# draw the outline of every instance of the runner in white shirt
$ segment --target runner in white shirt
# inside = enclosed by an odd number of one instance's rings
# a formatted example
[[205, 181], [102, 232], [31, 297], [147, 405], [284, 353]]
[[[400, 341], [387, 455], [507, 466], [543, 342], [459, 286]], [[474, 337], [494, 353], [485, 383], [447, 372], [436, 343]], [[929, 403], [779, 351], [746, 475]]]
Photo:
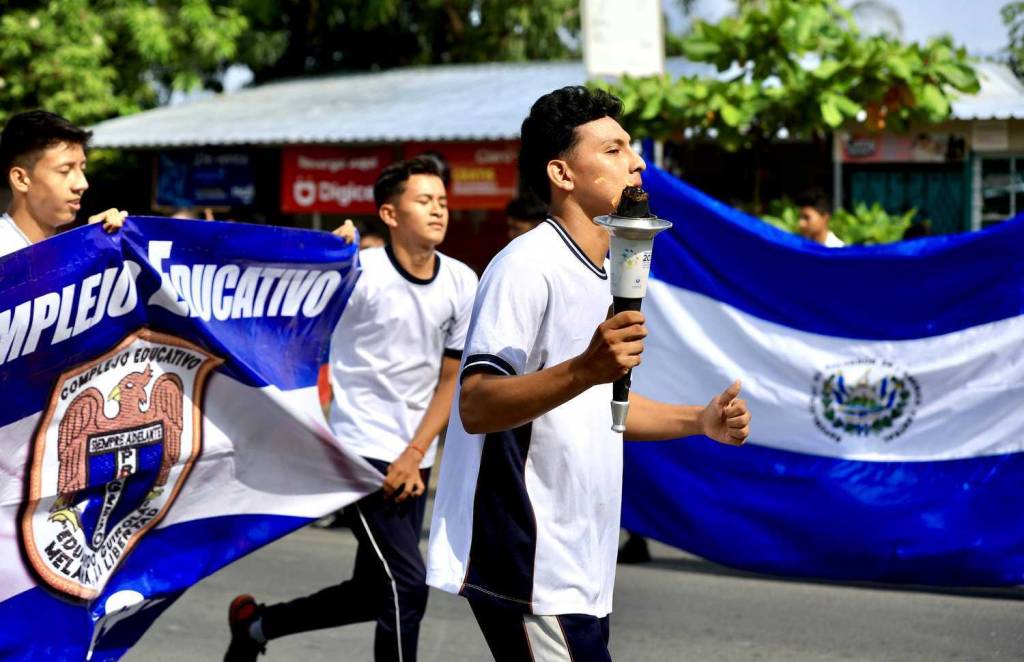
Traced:
[[[78, 128], [59, 115], [39, 110], [16, 114], [11, 117], [0, 135], [0, 164], [6, 185], [11, 189], [11, 201], [7, 213], [0, 217], [0, 257], [11, 253], [53, 236], [58, 228], [74, 221], [81, 204], [82, 197], [89, 186], [85, 173], [87, 158], [84, 150], [92, 132]], [[121, 227], [127, 213], [113, 208], [89, 218], [89, 223], [102, 222], [109, 233]]]
[[[519, 167], [522, 181], [550, 205], [551, 217], [534, 230], [514, 240], [487, 266], [475, 303], [456, 400], [447, 435], [429, 542], [428, 584], [467, 597], [493, 655], [499, 661], [608, 660], [608, 615], [611, 611], [622, 486], [622, 436], [610, 430], [611, 383], [639, 363], [646, 331], [641, 312], [623, 312], [606, 320], [611, 300], [605, 264], [609, 241], [607, 233], [591, 219], [614, 210], [624, 185], [639, 185], [644, 163], [615, 119], [621, 111], [620, 101], [604, 93], [571, 86], [544, 96], [535, 103], [523, 125]], [[670, 439], [702, 433], [725, 444], [742, 445], [748, 434], [749, 415], [736, 382], [706, 407], [662, 404], [631, 394], [626, 437], [637, 440]]]
[[[330, 412], [330, 425], [339, 439], [386, 475], [382, 488], [345, 510], [359, 544], [352, 579], [307, 597], [263, 608], [247, 595], [237, 597], [228, 611], [233, 640], [225, 658], [229, 661], [254, 660], [267, 640], [308, 630], [376, 620], [375, 660], [415, 661], [419, 626], [426, 606], [425, 564], [418, 548], [425, 508], [425, 488], [434, 457], [437, 437], [447, 423], [477, 282], [476, 276], [466, 265], [434, 250], [445, 236], [448, 218], [446, 193], [436, 161], [414, 158], [385, 168], [373, 190], [381, 219], [391, 228], [391, 246], [361, 251], [362, 273], [332, 337], [330, 357], [334, 400]], [[351, 241], [351, 223], [337, 231]]]
[[[433, 272], [427, 279], [414, 276], [400, 264], [391, 246], [366, 249], [360, 252], [361, 275], [331, 342], [331, 372], [334, 397], [330, 410], [330, 422], [334, 433], [359, 455], [388, 463], [396, 461], [409, 447], [409, 441], [414, 439], [433, 397], [444, 356], [457, 362], [462, 356], [477, 277], [467, 265], [436, 251]], [[432, 468], [436, 449], [436, 435], [428, 441], [419, 467]]]

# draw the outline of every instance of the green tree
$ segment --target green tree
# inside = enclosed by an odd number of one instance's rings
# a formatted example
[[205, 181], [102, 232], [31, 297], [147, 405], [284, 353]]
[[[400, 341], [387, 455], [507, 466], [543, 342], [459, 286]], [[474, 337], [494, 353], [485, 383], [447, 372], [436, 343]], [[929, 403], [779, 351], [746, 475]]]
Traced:
[[[399, 66], [452, 63], [504, 61], [558, 60], [580, 57], [580, 0], [349, 0], [236, 0], [254, 26], [242, 46], [241, 60], [254, 70], [257, 82], [307, 74], [351, 70], [375, 70]], [[683, 14], [691, 13], [696, 0], [673, 0]], [[678, 53], [678, 37], [666, 33], [666, 46], [670, 54]]]
[[[554, 60], [578, 57], [580, 41], [580, 0], [328, 0], [42, 0], [0, 0], [0, 123], [11, 113], [36, 106], [54, 110], [82, 124], [151, 107], [165, 101], [171, 92], [218, 87], [220, 76], [230, 64], [245, 64], [253, 70], [257, 83], [288, 77], [344, 71], [378, 70], [398, 66], [464, 62]], [[691, 10], [695, 0], [673, 0], [685, 13]], [[678, 40], [668, 37], [669, 47], [679, 49]]]
[[235, 0], [235, 4], [252, 22], [252, 29], [242, 44], [238, 60], [253, 69], [257, 82], [309, 74], [384, 69], [398, 66], [464, 62], [513, 61], [562, 59], [576, 55], [580, 21], [578, 0], [525, 0], [513, 3], [500, 0], [337, 0], [328, 3], [317, 0]]
[[398, 66], [439, 63], [562, 59], [578, 55], [579, 0], [526, 0], [514, 4], [498, 0], [186, 0], [48, 0], [43, 2], [0, 0], [0, 122], [15, 111], [39, 106], [61, 113], [80, 124], [140, 110], [164, 102], [172, 91], [217, 88], [220, 74], [232, 63], [247, 64], [259, 82], [293, 76], [344, 71], [375, 70]]
[[[714, 77], [689, 76], [674, 80], [667, 76], [624, 79], [618, 83], [596, 82], [624, 99], [624, 123], [635, 137], [678, 138], [688, 129], [697, 138], [710, 138], [729, 150], [751, 149], [756, 159], [777, 136], [821, 137], [845, 124], [858, 124], [870, 130], [906, 130], [916, 122], [939, 122], [949, 117], [951, 100], [956, 92], [977, 92], [979, 83], [964, 49], [955, 47], [948, 37], [932, 39], [925, 44], [904, 44], [887, 35], [863, 36], [850, 15], [836, 0], [750, 0], [739, 3], [737, 13], [714, 24], [697, 20], [680, 46], [689, 60], [713, 64], [719, 73]], [[753, 193], [755, 206], [760, 206], [760, 178], [755, 178]]]
[[1001, 12], [1002, 20], [1008, 31], [1009, 43], [1007, 49], [1010, 59], [1011, 65], [1018, 76], [1024, 77], [1024, 2], [1017, 1], [1009, 3], [1002, 8]]
[[156, 0], [51, 0], [39, 2], [0, 1], [0, 124], [12, 113], [37, 106], [63, 114], [74, 122], [87, 123], [156, 105], [173, 90], [188, 90], [213, 83], [218, 73], [237, 56], [237, 45], [249, 24], [239, 7], [202, 0], [167, 2]]

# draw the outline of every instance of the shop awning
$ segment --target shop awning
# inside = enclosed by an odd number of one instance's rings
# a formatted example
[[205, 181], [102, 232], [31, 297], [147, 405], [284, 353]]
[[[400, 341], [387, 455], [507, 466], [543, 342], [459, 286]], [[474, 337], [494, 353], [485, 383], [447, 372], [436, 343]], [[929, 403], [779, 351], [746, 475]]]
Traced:
[[953, 118], [961, 120], [1012, 119], [1024, 119], [1024, 86], [1009, 67], [1005, 64], [993, 62], [978, 62], [975, 67], [980, 80], [981, 88], [978, 94], [963, 97], [953, 102]]

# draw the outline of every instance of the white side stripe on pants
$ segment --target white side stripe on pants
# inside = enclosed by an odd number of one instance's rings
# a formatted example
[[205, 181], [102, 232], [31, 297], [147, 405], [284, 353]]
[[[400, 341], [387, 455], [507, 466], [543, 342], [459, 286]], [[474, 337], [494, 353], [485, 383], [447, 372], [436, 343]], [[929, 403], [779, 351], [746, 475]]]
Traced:
[[534, 662], [573, 662], [563, 630], [555, 615], [524, 615], [524, 625]]
[[396, 639], [398, 648], [398, 658], [399, 662], [403, 662], [402, 642], [401, 635], [399, 603], [397, 585], [387, 562], [378, 545], [377, 544], [370, 528], [357, 503], [355, 508], [370, 541], [382, 564], [391, 583], [394, 598]]

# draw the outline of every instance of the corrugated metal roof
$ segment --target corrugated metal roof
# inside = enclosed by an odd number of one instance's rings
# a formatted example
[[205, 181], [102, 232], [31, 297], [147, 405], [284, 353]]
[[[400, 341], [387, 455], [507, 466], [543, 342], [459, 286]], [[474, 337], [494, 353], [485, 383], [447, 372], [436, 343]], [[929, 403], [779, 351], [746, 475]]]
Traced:
[[981, 88], [977, 95], [965, 96], [954, 101], [952, 105], [953, 118], [964, 120], [999, 119], [1024, 119], [1024, 86], [1007, 65], [993, 62], [980, 62], [975, 65]]
[[[94, 128], [93, 146], [121, 148], [158, 148], [212, 145], [268, 145], [324, 143], [386, 143], [408, 141], [438, 141], [512, 139], [518, 137], [520, 124], [537, 97], [559, 87], [586, 82], [586, 72], [581, 62], [536, 62], [415, 67], [378, 72], [305, 78], [274, 83], [201, 99], [184, 105], [159, 108], [99, 123]], [[978, 66], [982, 84], [980, 94], [956, 100], [952, 109], [955, 119], [1024, 118], [1024, 88], [1005, 65], [983, 62]], [[679, 58], [667, 58], [666, 67], [673, 76], [700, 73], [713, 76], [714, 69]]]
[[[207, 145], [339, 143], [511, 139], [518, 137], [520, 126], [532, 103], [540, 96], [559, 87], [586, 82], [585, 68], [581, 62], [539, 62], [417, 67], [369, 73], [315, 77], [273, 83], [195, 101], [185, 105], [159, 108], [98, 123], [92, 143], [96, 147], [176, 147]], [[667, 67], [674, 75], [694, 73], [702, 68], [681, 58], [668, 58]]]

